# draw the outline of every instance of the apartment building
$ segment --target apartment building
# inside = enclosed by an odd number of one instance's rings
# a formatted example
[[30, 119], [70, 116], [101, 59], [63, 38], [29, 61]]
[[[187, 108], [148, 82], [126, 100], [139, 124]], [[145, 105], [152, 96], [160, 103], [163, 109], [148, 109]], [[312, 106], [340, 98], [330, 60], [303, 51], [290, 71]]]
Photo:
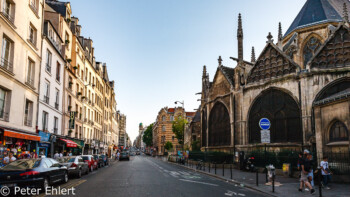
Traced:
[[30, 150], [35, 148], [36, 141], [40, 141], [40, 137], [36, 134], [39, 88], [39, 77], [41, 60], [41, 52], [43, 16], [44, 0], [24, 0], [25, 4], [8, 0], [4, 0], [0, 2], [0, 39], [1, 41], [0, 54], [0, 140], [2, 143], [2, 148], [9, 148], [20, 145], [25, 150]]

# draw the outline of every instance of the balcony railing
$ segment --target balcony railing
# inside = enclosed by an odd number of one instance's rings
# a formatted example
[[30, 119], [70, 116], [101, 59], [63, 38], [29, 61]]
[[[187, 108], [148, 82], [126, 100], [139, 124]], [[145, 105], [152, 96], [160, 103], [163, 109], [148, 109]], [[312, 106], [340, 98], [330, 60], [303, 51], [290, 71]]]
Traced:
[[55, 109], [58, 110], [59, 108], [59, 103], [56, 103], [55, 101]]
[[34, 87], [34, 79], [30, 78], [32, 77], [27, 77], [26, 84], [32, 87]]
[[44, 100], [43, 101], [48, 104], [49, 104], [49, 97], [45, 95], [44, 96]]
[[4, 8], [1, 13], [2, 13], [2, 15], [6, 18], [13, 24], [14, 24], [14, 18], [9, 12], [8, 14], [5, 8]]
[[50, 74], [51, 72], [51, 65], [50, 64], [46, 64], [46, 72], [47, 70]]
[[25, 114], [24, 121], [24, 125], [27, 126], [31, 127], [32, 125], [32, 121], [28, 114]]
[[0, 119], [7, 122], [9, 121], [9, 113], [4, 110], [5, 109], [0, 109]]
[[4, 58], [1, 58], [1, 62], [0, 63], [2, 68], [12, 73], [13, 73], [13, 67], [12, 63], [8, 60]]

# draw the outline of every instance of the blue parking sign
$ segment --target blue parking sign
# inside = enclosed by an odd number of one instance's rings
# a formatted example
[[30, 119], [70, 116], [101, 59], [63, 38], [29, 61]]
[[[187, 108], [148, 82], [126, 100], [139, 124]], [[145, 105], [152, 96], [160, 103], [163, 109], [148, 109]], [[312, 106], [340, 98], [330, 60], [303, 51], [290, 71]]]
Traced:
[[271, 125], [269, 119], [266, 118], [262, 118], [261, 120], [260, 118], [259, 125], [262, 130], [268, 130], [269, 129]]

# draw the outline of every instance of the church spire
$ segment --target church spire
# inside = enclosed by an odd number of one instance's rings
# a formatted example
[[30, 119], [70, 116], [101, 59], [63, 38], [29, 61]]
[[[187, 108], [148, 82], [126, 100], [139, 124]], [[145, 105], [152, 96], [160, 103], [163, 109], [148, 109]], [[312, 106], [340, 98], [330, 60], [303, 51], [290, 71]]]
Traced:
[[207, 76], [206, 65], [204, 65], [203, 68], [203, 73], [202, 78], [205, 78]]
[[283, 40], [282, 31], [281, 22], [279, 22], [278, 31], [278, 40], [277, 45], [281, 50], [282, 48], [282, 38]]
[[218, 66], [222, 66], [222, 61], [223, 61], [221, 57], [222, 56], [219, 56], [218, 61]]
[[349, 23], [349, 19], [347, 7], [346, 3], [344, 1], [343, 8], [343, 18], [344, 22]]
[[255, 55], [255, 50], [253, 45], [251, 53], [251, 62], [254, 63], [255, 63], [256, 60]]
[[238, 21], [237, 37], [238, 43], [238, 58], [239, 62], [243, 62], [243, 33], [242, 22], [241, 15], [239, 12]]

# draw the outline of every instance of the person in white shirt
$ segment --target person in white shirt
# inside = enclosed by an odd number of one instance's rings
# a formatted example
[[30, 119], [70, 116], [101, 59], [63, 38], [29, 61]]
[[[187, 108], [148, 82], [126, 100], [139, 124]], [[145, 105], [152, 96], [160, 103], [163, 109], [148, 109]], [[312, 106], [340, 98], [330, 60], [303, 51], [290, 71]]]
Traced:
[[331, 189], [328, 186], [329, 181], [330, 183], [331, 177], [331, 172], [329, 168], [328, 159], [327, 155], [326, 157], [325, 155], [323, 158], [323, 161], [320, 162], [321, 171], [323, 179], [323, 185], [325, 188], [326, 189]]
[[63, 157], [63, 153], [61, 152], [59, 155], [59, 157]]
[[9, 156], [5, 157], [3, 161], [3, 162], [5, 165], [11, 163], [11, 162], [16, 161], [16, 159], [13, 155], [13, 154], [12, 150], [9, 154]]
[[54, 159], [57, 159], [60, 155], [57, 150], [54, 156]]

